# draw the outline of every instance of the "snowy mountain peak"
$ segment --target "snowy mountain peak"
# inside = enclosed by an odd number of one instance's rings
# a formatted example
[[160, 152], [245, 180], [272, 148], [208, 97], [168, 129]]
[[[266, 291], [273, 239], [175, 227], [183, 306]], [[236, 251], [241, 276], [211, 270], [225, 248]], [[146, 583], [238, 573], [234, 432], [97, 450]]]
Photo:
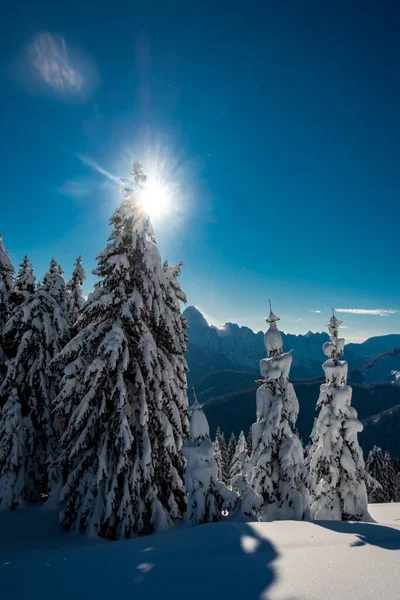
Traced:
[[183, 313], [183, 315], [187, 320], [192, 327], [194, 325], [199, 326], [208, 327], [209, 325], [207, 321], [199, 310], [194, 306], [188, 306]]

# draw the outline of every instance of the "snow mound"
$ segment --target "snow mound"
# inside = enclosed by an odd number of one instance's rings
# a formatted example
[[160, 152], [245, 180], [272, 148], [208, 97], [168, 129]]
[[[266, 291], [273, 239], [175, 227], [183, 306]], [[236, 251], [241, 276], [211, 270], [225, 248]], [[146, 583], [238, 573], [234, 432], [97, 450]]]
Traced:
[[397, 599], [400, 570], [400, 503], [369, 506], [370, 513], [380, 523], [317, 522], [301, 522], [285, 521], [266, 523], [224, 522], [189, 528], [182, 527], [173, 531], [120, 542], [92, 541], [82, 536], [59, 532], [56, 514], [35, 509], [14, 511], [0, 514], [0, 573], [3, 600], [21, 600], [25, 598], [39, 598], [43, 600], [81, 600], [91, 598], [98, 600], [121, 597], [151, 600], [233, 598], [280, 600], [296, 599], [347, 598], [354, 600], [373, 598]]

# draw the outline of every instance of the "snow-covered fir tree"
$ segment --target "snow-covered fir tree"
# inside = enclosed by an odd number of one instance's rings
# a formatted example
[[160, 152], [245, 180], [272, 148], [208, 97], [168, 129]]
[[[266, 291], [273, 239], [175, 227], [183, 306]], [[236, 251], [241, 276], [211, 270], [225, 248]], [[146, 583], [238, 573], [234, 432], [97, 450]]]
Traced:
[[60, 393], [55, 404], [56, 411], [67, 425], [61, 441], [62, 450], [58, 462], [66, 474], [66, 481], [60, 495], [62, 524], [68, 528], [113, 539], [147, 534], [167, 529], [182, 521], [186, 507], [184, 480], [185, 461], [182, 452], [183, 441], [188, 438], [187, 397], [185, 379], [185, 324], [180, 315], [176, 277], [177, 271], [171, 275], [163, 268], [149, 219], [141, 204], [141, 194], [145, 180], [140, 165], [135, 164], [133, 170], [134, 181], [124, 188], [124, 199], [111, 218], [112, 231], [107, 246], [98, 256], [98, 265], [94, 272], [101, 278], [82, 310], [77, 335], [67, 344], [57, 359], [57, 366], [64, 374]]
[[246, 439], [243, 431], [241, 431], [238, 439], [230, 468], [230, 481], [237, 475], [242, 474], [246, 475], [248, 470], [249, 462], [249, 457], [247, 452], [247, 448]]
[[232, 432], [229, 441], [227, 449], [228, 475], [228, 482], [230, 482], [231, 476], [231, 471], [233, 459], [236, 451], [237, 441], [234, 432]]
[[6, 399], [0, 419], [0, 508], [15, 508], [26, 503], [37, 503], [46, 498], [50, 491], [49, 476], [49, 467], [56, 458], [60, 427], [58, 418], [52, 413], [51, 406], [57, 392], [57, 377], [49, 371], [49, 364], [62, 348], [68, 335], [69, 330], [64, 310], [55, 299], [65, 286], [63, 278], [55, 273], [46, 273], [42, 287], [33, 294], [29, 295], [19, 307], [15, 308], [13, 316], [8, 320], [3, 332], [3, 336], [11, 346], [17, 349], [14, 357], [8, 361], [6, 377], [1, 387], [1, 393]]
[[379, 483], [379, 486], [367, 484], [368, 500], [373, 503], [382, 503], [396, 501], [396, 473], [389, 452], [384, 453], [380, 447], [374, 446], [368, 455], [366, 463], [366, 469], [373, 479]]
[[224, 433], [221, 430], [219, 426], [216, 431], [216, 435], [214, 445], [214, 450], [218, 468], [219, 478], [223, 483], [228, 484], [230, 476], [229, 468], [228, 449], [227, 445], [226, 445]]
[[320, 520], [369, 520], [366, 484], [367, 480], [373, 483], [365, 468], [362, 451], [358, 442], [358, 433], [364, 428], [357, 417], [357, 412], [351, 405], [352, 389], [347, 383], [348, 363], [340, 358], [343, 353], [345, 339], [338, 337], [338, 328], [341, 323], [333, 313], [328, 326], [331, 341], [324, 344], [323, 351], [328, 358], [323, 365], [327, 383], [321, 385], [319, 398], [317, 405], [321, 410], [315, 422], [311, 436], [312, 446], [309, 451], [308, 462], [317, 485], [314, 501], [311, 507], [311, 517]]
[[212, 445], [213, 447], [214, 458], [216, 462], [217, 468], [217, 479], [222, 482], [222, 453], [221, 449], [219, 436], [217, 435]]
[[[11, 314], [12, 306], [11, 298], [13, 290], [13, 280], [15, 271], [9, 256], [9, 251], [6, 250], [3, 241], [1, 233], [0, 236], [0, 337], [2, 333], [5, 325]], [[7, 355], [6, 349], [3, 347], [4, 341], [0, 339], [0, 386], [6, 371], [5, 363]]]
[[67, 300], [67, 315], [72, 327], [75, 325], [86, 300], [83, 295], [82, 288], [83, 284], [86, 279], [86, 274], [82, 264], [82, 257], [80, 254], [76, 260], [70, 281], [67, 283], [66, 288], [69, 293], [69, 296]]
[[63, 312], [65, 317], [68, 318], [67, 314], [67, 310], [69, 298], [69, 294], [66, 288], [66, 284], [63, 275], [63, 269], [52, 257], [48, 271], [44, 276], [40, 287], [46, 290], [54, 299], [60, 307]]
[[288, 380], [292, 358], [291, 353], [282, 353], [282, 338], [276, 324], [279, 319], [271, 310], [267, 320], [269, 327], [264, 338], [268, 358], [260, 360], [260, 368], [262, 377], [261, 384], [257, 391], [257, 422], [252, 426], [253, 440], [253, 451], [251, 459], [251, 483], [254, 490], [262, 499], [260, 510], [260, 520], [265, 521], [283, 519], [306, 519], [309, 515], [309, 493], [314, 484], [304, 463], [303, 450], [300, 440], [294, 433], [299, 406], [293, 386]]
[[[168, 311], [169, 325], [174, 334], [176, 351], [170, 354], [170, 363], [172, 370], [174, 381], [179, 390], [180, 404], [179, 402], [180, 418], [187, 407], [187, 379], [186, 375], [188, 368], [185, 356], [187, 349], [188, 337], [187, 333], [189, 326], [188, 322], [181, 312], [180, 303], [186, 304], [187, 300], [186, 294], [183, 291], [178, 280], [183, 262], [173, 265], [164, 262], [163, 268], [166, 277], [165, 296], [165, 300]], [[160, 322], [165, 321], [166, 315], [160, 315]], [[165, 322], [162, 331], [166, 332]], [[168, 344], [168, 340], [164, 343]]]
[[187, 514], [187, 521], [193, 525], [218, 521], [222, 518], [224, 509], [231, 510], [237, 500], [237, 495], [218, 479], [218, 471], [213, 448], [210, 438], [208, 421], [194, 393], [194, 400], [189, 410], [190, 414], [190, 432], [189, 441], [185, 443], [183, 450], [187, 462], [186, 467], [185, 487], [188, 499]]
[[246, 440], [247, 452], [250, 458], [252, 454], [252, 428], [251, 426], [248, 432]]
[[27, 255], [26, 254], [19, 266], [19, 270], [16, 276], [12, 298], [13, 306], [19, 306], [29, 296], [35, 292], [35, 278], [32, 265]]

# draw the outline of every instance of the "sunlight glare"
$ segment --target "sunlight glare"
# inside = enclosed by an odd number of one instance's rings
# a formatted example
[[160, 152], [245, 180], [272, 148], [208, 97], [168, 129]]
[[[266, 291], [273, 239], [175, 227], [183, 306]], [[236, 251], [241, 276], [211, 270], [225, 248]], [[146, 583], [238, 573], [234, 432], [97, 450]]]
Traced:
[[156, 218], [166, 214], [169, 210], [170, 206], [170, 195], [167, 186], [157, 179], [151, 179], [149, 178], [141, 195], [144, 210], [149, 215], [151, 219], [156, 219]]

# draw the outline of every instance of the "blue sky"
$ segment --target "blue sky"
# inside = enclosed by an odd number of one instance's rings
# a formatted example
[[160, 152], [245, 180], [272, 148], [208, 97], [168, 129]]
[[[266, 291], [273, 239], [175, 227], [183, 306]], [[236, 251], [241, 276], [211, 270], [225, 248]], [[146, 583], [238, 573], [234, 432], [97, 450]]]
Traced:
[[[400, 187], [400, 89], [398, 63], [400, 52], [400, 8], [396, 3], [354, 2], [167, 2], [126, 2], [10, 3], [2, 18], [0, 42], [1, 68], [0, 72], [1, 230], [16, 265], [27, 252], [39, 277], [43, 274], [52, 255], [62, 264], [68, 277], [77, 254], [82, 253], [87, 271], [94, 267], [96, 254], [103, 248], [109, 232], [108, 218], [120, 198], [114, 182], [105, 175], [128, 176], [130, 160], [139, 159], [149, 171], [158, 170], [174, 193], [171, 211], [154, 221], [162, 258], [185, 261], [181, 279], [190, 303], [200, 307], [215, 325], [230, 320], [262, 330], [270, 297], [283, 329], [294, 333], [323, 329], [332, 306], [359, 311], [343, 315], [347, 339], [358, 340], [382, 333], [400, 332], [398, 203]], [[87, 291], [96, 278], [89, 276]]]

